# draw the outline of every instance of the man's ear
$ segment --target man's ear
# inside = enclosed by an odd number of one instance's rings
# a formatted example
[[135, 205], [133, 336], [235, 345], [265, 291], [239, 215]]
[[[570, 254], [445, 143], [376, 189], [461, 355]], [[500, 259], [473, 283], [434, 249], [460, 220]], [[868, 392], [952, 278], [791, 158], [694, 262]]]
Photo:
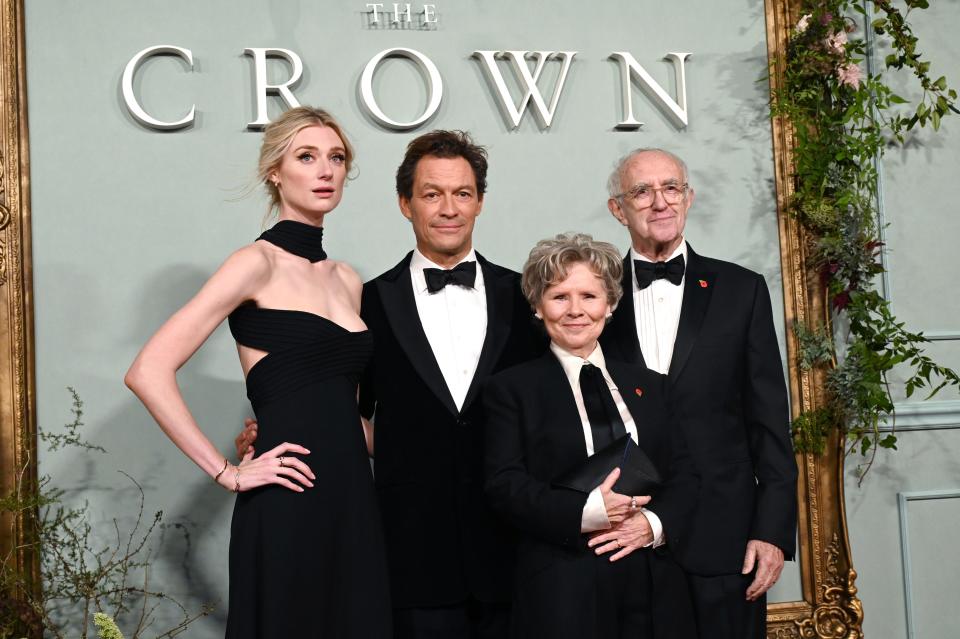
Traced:
[[620, 205], [616, 198], [610, 198], [608, 200], [607, 205], [610, 212], [622, 225], [627, 226], [628, 223]]
[[410, 208], [410, 203], [408, 199], [401, 195], [398, 195], [398, 204], [402, 214], [407, 220], [412, 220], [412, 212]]

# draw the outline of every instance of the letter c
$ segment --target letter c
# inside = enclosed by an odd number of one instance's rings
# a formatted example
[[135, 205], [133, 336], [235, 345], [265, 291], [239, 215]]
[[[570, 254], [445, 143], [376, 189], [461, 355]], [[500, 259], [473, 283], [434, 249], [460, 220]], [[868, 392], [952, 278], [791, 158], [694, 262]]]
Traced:
[[133, 56], [127, 64], [122, 75], [122, 95], [127, 108], [131, 115], [141, 124], [149, 128], [160, 130], [173, 130], [183, 128], [193, 123], [195, 116], [195, 105], [192, 105], [187, 115], [181, 119], [173, 122], [168, 122], [157, 119], [146, 112], [138, 101], [133, 89], [133, 81], [135, 73], [144, 61], [150, 57], [163, 54], [174, 54], [187, 62], [192, 72], [193, 66], [192, 52], [188, 49], [170, 45], [157, 45], [142, 50]]

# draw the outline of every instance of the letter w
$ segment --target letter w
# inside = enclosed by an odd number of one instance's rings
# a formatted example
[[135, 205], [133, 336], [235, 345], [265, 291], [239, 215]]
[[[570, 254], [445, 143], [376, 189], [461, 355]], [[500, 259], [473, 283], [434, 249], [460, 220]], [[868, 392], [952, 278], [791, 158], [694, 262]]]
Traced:
[[[502, 115], [516, 129], [532, 98], [535, 108], [535, 114], [542, 128], [549, 128], [562, 92], [572, 60], [577, 52], [573, 51], [554, 52], [550, 51], [477, 51], [473, 55], [483, 60], [485, 74], [499, 95]], [[561, 58], [562, 65], [548, 108], [537, 85], [540, 76], [547, 60], [553, 58]], [[498, 58], [510, 58], [515, 76], [518, 82], [525, 86], [526, 92], [518, 105], [515, 105], [496, 60]], [[527, 64], [526, 57], [532, 57], [536, 63], [532, 74]]]

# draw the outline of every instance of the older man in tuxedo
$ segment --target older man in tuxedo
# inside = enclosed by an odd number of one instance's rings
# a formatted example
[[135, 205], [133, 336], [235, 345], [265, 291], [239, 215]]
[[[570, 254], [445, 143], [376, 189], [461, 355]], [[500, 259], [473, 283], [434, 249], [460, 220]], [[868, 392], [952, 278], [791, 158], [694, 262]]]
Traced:
[[632, 246], [624, 261], [623, 298], [600, 339], [607, 357], [640, 363], [669, 377], [669, 390], [674, 428], [682, 428], [702, 481], [691, 535], [677, 557], [687, 575], [700, 635], [709, 639], [765, 637], [765, 592], [778, 580], [785, 558], [792, 559], [795, 543], [797, 470], [788, 435], [787, 399], [768, 289], [761, 275], [731, 263], [700, 256], [686, 242], [682, 233], [694, 196], [683, 160], [662, 149], [637, 149], [620, 159], [610, 178], [608, 209], [628, 229]]

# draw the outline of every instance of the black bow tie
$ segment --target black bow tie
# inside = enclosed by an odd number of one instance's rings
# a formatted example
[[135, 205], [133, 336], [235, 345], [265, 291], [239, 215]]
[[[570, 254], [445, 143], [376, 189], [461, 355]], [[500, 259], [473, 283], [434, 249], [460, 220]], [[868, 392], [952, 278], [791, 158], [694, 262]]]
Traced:
[[648, 287], [654, 280], [661, 279], [666, 279], [674, 285], [680, 285], [684, 275], [685, 269], [684, 256], [681, 254], [666, 262], [651, 262], [640, 260], [634, 260], [634, 270], [638, 288], [642, 290]]
[[436, 268], [424, 268], [424, 275], [429, 293], [434, 293], [439, 291], [449, 284], [453, 284], [473, 289], [476, 277], [476, 262], [470, 261], [460, 263], [454, 268], [447, 270]]

